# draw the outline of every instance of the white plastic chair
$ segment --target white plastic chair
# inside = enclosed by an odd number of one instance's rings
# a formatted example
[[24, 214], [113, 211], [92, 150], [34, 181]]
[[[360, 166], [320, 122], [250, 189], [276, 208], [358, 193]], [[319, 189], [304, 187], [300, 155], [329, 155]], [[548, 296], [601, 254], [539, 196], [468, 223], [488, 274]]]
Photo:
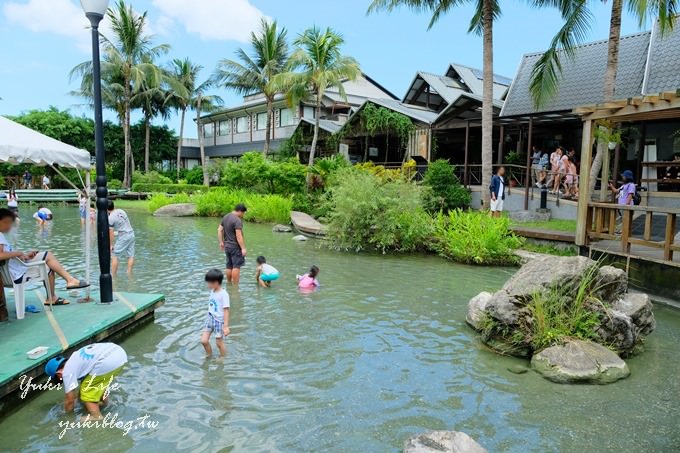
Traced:
[[[47, 301], [52, 302], [53, 296], [49, 284], [49, 268], [45, 261], [38, 261], [24, 262], [20, 260], [27, 268], [36, 267], [39, 269], [40, 276], [32, 278], [28, 282], [16, 283], [15, 284], [9, 271], [8, 260], [0, 261], [0, 273], [5, 288], [13, 288], [16, 310], [17, 319], [24, 319], [25, 315], [25, 287], [27, 283], [36, 282], [43, 282], [47, 293]], [[49, 303], [44, 305], [52, 312], [52, 307]]]

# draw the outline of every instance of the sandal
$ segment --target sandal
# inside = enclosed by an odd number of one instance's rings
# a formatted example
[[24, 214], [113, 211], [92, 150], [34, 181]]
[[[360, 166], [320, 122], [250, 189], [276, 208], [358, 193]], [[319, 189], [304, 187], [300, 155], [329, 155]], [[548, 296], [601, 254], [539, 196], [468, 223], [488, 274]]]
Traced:
[[78, 284], [70, 286], [67, 286], [66, 289], [69, 290], [79, 289], [86, 288], [90, 286], [90, 283], [83, 280], [79, 280]]
[[68, 305], [71, 303], [65, 299], [61, 297], [58, 297], [55, 302], [49, 303], [45, 302], [45, 305], [56, 306], [64, 305]]

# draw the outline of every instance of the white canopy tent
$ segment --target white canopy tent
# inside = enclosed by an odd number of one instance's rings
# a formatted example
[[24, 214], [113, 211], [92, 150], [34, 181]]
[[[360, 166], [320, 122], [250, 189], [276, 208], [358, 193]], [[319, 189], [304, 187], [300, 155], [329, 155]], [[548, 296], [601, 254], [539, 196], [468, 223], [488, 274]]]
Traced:
[[[85, 170], [85, 181], [80, 180], [89, 195], [91, 157], [89, 152], [64, 143], [1, 116], [0, 117], [0, 162], [15, 164], [32, 164], [42, 166], [50, 166], [75, 188], [79, 188], [65, 177], [56, 166]], [[85, 230], [86, 235], [85, 255], [86, 279], [90, 281], [90, 221], [85, 221]], [[89, 287], [86, 295], [89, 300]], [[80, 171], [77, 172], [80, 178]]]

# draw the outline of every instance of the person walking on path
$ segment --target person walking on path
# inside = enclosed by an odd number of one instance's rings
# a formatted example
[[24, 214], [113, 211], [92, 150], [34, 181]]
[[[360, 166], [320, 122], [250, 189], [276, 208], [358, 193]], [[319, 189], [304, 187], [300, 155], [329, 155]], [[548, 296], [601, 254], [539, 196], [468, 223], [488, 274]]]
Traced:
[[227, 214], [222, 220], [218, 228], [218, 240], [220, 245], [220, 249], [224, 251], [226, 256], [226, 274], [228, 283], [238, 284], [240, 279], [240, 270], [245, 264], [245, 258], [247, 253], [243, 233], [243, 218], [247, 210], [246, 206], [242, 204], [238, 204], [231, 213]]
[[504, 180], [505, 170], [502, 166], [498, 168], [496, 175], [492, 177], [490, 189], [490, 208], [492, 217], [501, 217], [505, 196], [505, 178]]

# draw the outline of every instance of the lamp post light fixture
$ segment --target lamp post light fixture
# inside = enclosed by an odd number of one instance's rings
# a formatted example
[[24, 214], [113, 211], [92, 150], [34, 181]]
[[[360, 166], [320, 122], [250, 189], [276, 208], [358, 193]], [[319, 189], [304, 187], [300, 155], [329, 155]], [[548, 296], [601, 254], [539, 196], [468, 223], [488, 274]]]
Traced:
[[98, 253], [100, 269], [100, 303], [113, 303], [112, 277], [110, 269], [111, 257], [108, 217], [108, 197], [105, 162], [105, 155], [103, 131], [101, 81], [101, 77], [98, 27], [108, 8], [108, 0], [81, 0], [81, 5], [91, 25], [92, 46], [93, 85], [95, 128], [96, 176], [97, 235], [98, 243]]

